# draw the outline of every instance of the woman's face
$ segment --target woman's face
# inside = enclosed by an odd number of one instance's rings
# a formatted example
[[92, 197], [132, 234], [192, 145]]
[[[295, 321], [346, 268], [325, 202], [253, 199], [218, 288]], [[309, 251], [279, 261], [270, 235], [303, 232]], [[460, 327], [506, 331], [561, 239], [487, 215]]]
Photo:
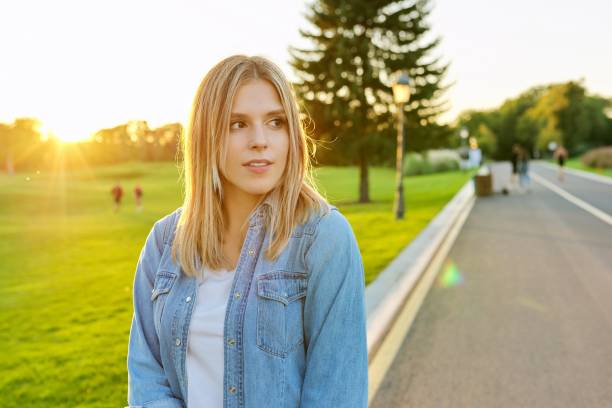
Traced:
[[283, 174], [287, 160], [289, 144], [289, 134], [286, 116], [281, 102], [274, 86], [265, 80], [256, 79], [247, 82], [240, 87], [235, 96], [231, 110], [230, 127], [227, 142], [227, 160], [222, 165], [224, 195], [236, 197], [246, 193], [257, 198], [269, 192], [277, 185]]

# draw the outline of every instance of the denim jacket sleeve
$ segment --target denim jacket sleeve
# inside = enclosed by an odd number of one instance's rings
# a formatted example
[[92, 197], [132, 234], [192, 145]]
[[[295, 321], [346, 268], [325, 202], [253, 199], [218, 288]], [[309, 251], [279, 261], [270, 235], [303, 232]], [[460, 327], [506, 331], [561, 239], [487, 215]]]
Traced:
[[305, 257], [309, 275], [308, 290], [304, 307], [305, 340], [307, 349], [306, 368], [301, 397], [301, 408], [317, 407], [352, 408], [367, 407], [368, 381], [368, 366], [366, 334], [364, 269], [355, 237], [348, 221], [337, 210], [333, 209], [321, 219]]
[[128, 402], [130, 408], [184, 408], [184, 403], [173, 395], [161, 363], [159, 341], [154, 326], [152, 302], [150, 298], [156, 272], [161, 259], [163, 244], [163, 220], [156, 223], [149, 234], [140, 255], [137, 265], [134, 283], [134, 312], [131, 326], [128, 351]]

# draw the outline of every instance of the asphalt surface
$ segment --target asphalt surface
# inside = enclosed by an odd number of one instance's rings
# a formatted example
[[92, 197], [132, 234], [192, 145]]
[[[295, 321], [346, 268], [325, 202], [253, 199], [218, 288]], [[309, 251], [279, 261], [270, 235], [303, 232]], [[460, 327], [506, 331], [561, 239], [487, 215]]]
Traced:
[[[425, 301], [370, 407], [392, 407], [612, 407], [612, 227], [535, 182], [531, 193], [492, 196], [478, 199]], [[575, 195], [612, 215], [612, 189], [610, 185], [566, 175], [565, 183], [556, 183]], [[555, 180], [555, 171], [533, 166], [534, 171], [551, 181]]]
[[535, 163], [531, 165], [532, 170], [541, 176], [582, 200], [603, 211], [608, 214], [612, 215], [612, 184], [607, 184], [585, 180], [585, 178], [565, 172], [564, 182], [560, 182], [557, 177], [557, 173], [556, 169]]

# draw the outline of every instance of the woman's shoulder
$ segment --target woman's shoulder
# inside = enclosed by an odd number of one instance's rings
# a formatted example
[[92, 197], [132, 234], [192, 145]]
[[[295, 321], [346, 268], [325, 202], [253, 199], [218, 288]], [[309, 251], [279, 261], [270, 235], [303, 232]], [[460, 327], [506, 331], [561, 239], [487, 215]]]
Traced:
[[164, 243], [167, 243], [173, 238], [176, 227], [182, 211], [182, 207], [178, 207], [178, 208], [162, 217], [156, 221], [153, 228]]
[[357, 276], [362, 276], [363, 270], [359, 247], [351, 225], [345, 216], [335, 206], [329, 206], [326, 212], [318, 214], [315, 220], [314, 231], [310, 241], [306, 246], [305, 253], [305, 259], [307, 267], [311, 274], [309, 279], [323, 279], [328, 283], [342, 281], [347, 273], [353, 273]]
[[314, 239], [333, 239], [335, 240], [351, 238], [353, 237], [353, 230], [347, 218], [342, 214], [338, 208], [330, 204], [326, 203], [320, 210], [312, 214], [307, 225], [307, 228], [314, 237]]

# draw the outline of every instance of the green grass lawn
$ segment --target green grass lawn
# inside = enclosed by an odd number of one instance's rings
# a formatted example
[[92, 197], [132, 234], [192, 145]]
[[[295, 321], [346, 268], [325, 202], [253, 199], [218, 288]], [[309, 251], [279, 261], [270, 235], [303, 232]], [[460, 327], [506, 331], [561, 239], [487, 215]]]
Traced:
[[585, 165], [581, 162], [579, 158], [573, 158], [566, 162], [567, 167], [580, 170], [586, 171], [605, 176], [612, 177], [612, 169], [603, 169], [590, 167]]
[[[170, 163], [147, 164], [135, 163], [93, 169], [72, 174], [31, 173], [0, 177], [0, 348], [2, 355], [0, 362], [0, 407], [120, 407], [125, 405], [127, 388], [126, 353], [132, 309], [131, 288], [136, 262], [145, 239], [154, 221], [181, 205], [181, 187], [176, 166]], [[371, 281], [423, 228], [472, 175], [461, 172], [405, 178], [406, 220], [395, 222], [392, 215], [394, 173], [391, 169], [373, 168], [370, 174], [372, 204], [357, 204], [357, 168], [326, 168], [317, 169], [316, 177], [323, 192], [347, 217], [353, 226], [363, 255], [367, 282]], [[113, 213], [110, 190], [116, 179], [121, 179], [126, 194], [120, 213]], [[131, 191], [138, 181], [144, 188], [144, 211], [136, 214]]]

